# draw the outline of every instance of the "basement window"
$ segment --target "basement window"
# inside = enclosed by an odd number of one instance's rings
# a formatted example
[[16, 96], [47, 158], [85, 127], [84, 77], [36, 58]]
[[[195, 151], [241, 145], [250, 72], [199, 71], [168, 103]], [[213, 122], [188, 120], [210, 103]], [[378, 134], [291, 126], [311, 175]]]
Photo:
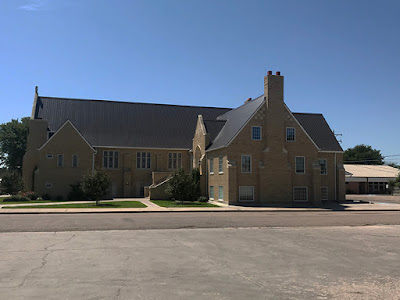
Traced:
[[307, 187], [294, 187], [293, 190], [293, 201], [303, 202], [308, 201], [308, 198]]
[[209, 191], [209, 198], [210, 200], [214, 200], [214, 186], [210, 186]]
[[328, 187], [321, 187], [321, 201], [328, 201]]
[[253, 202], [254, 200], [254, 186], [240, 186], [239, 189], [239, 201], [244, 202]]

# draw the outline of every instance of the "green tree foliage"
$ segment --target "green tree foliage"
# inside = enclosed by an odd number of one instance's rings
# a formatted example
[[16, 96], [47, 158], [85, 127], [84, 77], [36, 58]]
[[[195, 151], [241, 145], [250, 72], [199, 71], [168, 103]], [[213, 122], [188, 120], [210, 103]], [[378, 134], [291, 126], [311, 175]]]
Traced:
[[111, 179], [108, 173], [100, 168], [98, 168], [93, 171], [89, 171], [84, 174], [83, 179], [81, 185], [82, 190], [85, 194], [88, 199], [92, 201], [96, 201], [96, 205], [99, 205], [99, 200], [106, 195], [111, 185]]
[[198, 169], [193, 170], [191, 174], [186, 173], [184, 169], [180, 169], [172, 175], [172, 178], [168, 181], [168, 185], [165, 191], [173, 198], [182, 201], [186, 200], [187, 201], [191, 201], [196, 200], [200, 195], [200, 174]]
[[19, 192], [23, 190], [23, 186], [21, 174], [17, 171], [13, 170], [9, 171], [7, 171], [2, 174], [2, 177], [0, 183], [0, 194], [6, 194], [15, 195]]
[[363, 145], [358, 145], [353, 148], [350, 148], [345, 151], [343, 157], [344, 162], [348, 164], [352, 164], [352, 163], [356, 164], [379, 165], [383, 165], [384, 161], [384, 158], [380, 152], [380, 150], [373, 149], [371, 146], [365, 145], [361, 144]]
[[26, 146], [27, 138], [29, 130], [29, 117], [21, 118], [21, 121], [15, 120], [14, 119], [7, 123], [0, 124], [0, 165], [4, 164], [8, 169], [13, 170], [17, 170], [21, 173], [23, 157], [26, 151]]

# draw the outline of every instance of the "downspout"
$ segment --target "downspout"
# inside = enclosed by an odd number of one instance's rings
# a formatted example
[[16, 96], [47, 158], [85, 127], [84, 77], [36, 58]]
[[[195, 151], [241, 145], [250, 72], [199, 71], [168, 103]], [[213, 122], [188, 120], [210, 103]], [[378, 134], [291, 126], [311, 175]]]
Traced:
[[337, 174], [336, 176], [337, 171], [336, 158], [337, 153], [335, 151], [334, 158], [334, 177], [335, 193], [335, 201], [337, 201]]

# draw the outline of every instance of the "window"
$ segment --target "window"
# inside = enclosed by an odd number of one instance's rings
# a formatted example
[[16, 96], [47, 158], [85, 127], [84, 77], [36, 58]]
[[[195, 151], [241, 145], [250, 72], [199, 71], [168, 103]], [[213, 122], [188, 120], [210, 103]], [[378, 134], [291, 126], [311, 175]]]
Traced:
[[299, 156], [298, 155], [295, 159], [295, 165], [296, 171], [295, 169], [296, 174], [305, 174], [305, 157]]
[[104, 151], [103, 154], [103, 167], [106, 168], [118, 168], [118, 164], [119, 160], [118, 153], [117, 151]]
[[251, 173], [251, 156], [249, 155], [242, 155], [241, 158], [242, 163], [241, 164], [241, 169], [242, 173]]
[[57, 167], [63, 167], [63, 154], [58, 154], [57, 157]]
[[137, 152], [137, 169], [150, 169], [151, 167], [151, 156], [150, 152]]
[[261, 126], [253, 126], [252, 129], [252, 140], [261, 140]]
[[320, 159], [319, 162], [321, 169], [321, 175], [327, 175], [327, 160], [325, 159]]
[[244, 202], [249, 202], [254, 201], [254, 186], [240, 186], [239, 189], [239, 201]]
[[321, 187], [321, 201], [328, 201], [328, 187]]
[[219, 186], [218, 189], [218, 199], [219, 201], [223, 201], [223, 186]]
[[52, 184], [50, 183], [45, 183], [45, 188], [48, 189], [52, 188]]
[[46, 154], [46, 159], [53, 159], [53, 154]]
[[308, 187], [294, 187], [293, 190], [293, 200], [296, 201], [308, 201], [307, 188]]
[[214, 158], [211, 158], [210, 161], [210, 174], [214, 174]]
[[76, 168], [77, 166], [78, 168], [78, 156], [79, 155], [75, 154], [72, 156], [72, 167]]
[[286, 130], [286, 141], [295, 141], [295, 128], [291, 127], [287, 127]]
[[182, 168], [182, 155], [181, 153], [177, 153], [173, 152], [175, 153], [169, 153], [168, 168], [171, 169], [178, 169]]
[[210, 200], [214, 200], [214, 186], [210, 186], [209, 191], [209, 198]]
[[222, 174], [223, 172], [223, 157], [219, 157], [219, 174]]

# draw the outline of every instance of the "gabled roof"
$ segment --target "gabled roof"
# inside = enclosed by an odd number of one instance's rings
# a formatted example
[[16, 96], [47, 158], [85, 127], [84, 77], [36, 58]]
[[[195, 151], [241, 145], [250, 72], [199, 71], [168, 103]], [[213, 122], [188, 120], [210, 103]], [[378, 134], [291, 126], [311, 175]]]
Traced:
[[[230, 110], [216, 119], [226, 121], [225, 125], [214, 140], [212, 140], [212, 143], [208, 150], [213, 150], [225, 147], [231, 142], [262, 105], [265, 102], [263, 94], [253, 100], [247, 102], [238, 108]], [[327, 151], [342, 152], [343, 150], [337, 140], [322, 114], [302, 113], [292, 113], [293, 116], [304, 130], [306, 134], [310, 137], [312, 141], [320, 151]]]
[[38, 97], [34, 117], [47, 120], [50, 131], [55, 132], [69, 119], [92, 146], [148, 148], [191, 149], [198, 115], [203, 115], [204, 120], [214, 120], [231, 109], [226, 108], [204, 107], [141, 103], [108, 101], [44, 97]]
[[366, 178], [364, 177], [386, 178], [394, 178], [398, 176], [400, 171], [399, 169], [384, 165], [366, 165], [348, 164], [344, 164], [344, 166], [346, 173], [346, 177], [361, 177]]

